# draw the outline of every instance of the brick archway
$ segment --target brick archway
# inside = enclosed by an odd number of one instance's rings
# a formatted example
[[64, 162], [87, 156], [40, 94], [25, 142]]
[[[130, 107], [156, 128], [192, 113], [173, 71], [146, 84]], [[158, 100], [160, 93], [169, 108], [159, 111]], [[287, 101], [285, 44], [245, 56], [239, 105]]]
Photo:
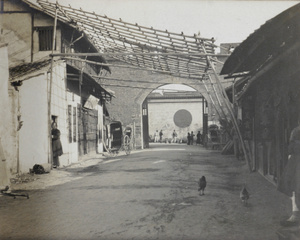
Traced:
[[[137, 130], [136, 135], [136, 148], [143, 148], [142, 119], [142, 105], [147, 96], [154, 90], [161, 86], [168, 84], [183, 84], [193, 88], [203, 95], [208, 103], [209, 112], [212, 108], [211, 101], [203, 85], [195, 80], [170, 76], [169, 75], [153, 73], [149, 71], [126, 68], [120, 68], [114, 67], [112, 70], [111, 79], [109, 80], [101, 80], [101, 85], [114, 91], [116, 98], [113, 99], [111, 103], [107, 105], [108, 110], [112, 119], [121, 121], [124, 126], [131, 125], [135, 125]], [[118, 80], [111, 80], [114, 78]], [[131, 81], [126, 81], [127, 79]]]
[[[140, 135], [141, 133], [141, 139], [143, 139], [142, 143], [142, 147], [148, 147], [149, 142], [147, 137], [151, 135], [152, 134], [147, 131], [151, 129], [151, 123], [146, 116], [147, 120], [145, 120], [145, 116], [144, 115], [145, 109], [142, 108], [146, 107], [141, 105], [146, 105], [144, 102], [145, 100], [152, 91], [162, 86], [162, 85], [157, 85], [155, 88], [151, 89], [144, 89], [139, 92], [135, 100], [135, 102], [140, 106], [140, 112], [141, 130]], [[188, 86], [194, 89], [198, 92], [200, 92], [202, 96], [206, 99], [208, 99], [208, 96], [206, 92], [203, 88], [199, 88], [199, 85], [198, 85], [194, 83], [189, 83], [192, 82], [187, 80], [189, 79], [179, 79], [169, 78], [171, 79], [173, 84], [180, 84]], [[147, 111], [146, 109], [148, 116], [148, 108]], [[163, 84], [163, 85], [167, 85], [168, 84]], [[145, 124], [147, 125], [145, 127], [144, 123]], [[209, 102], [207, 103], [211, 105]]]

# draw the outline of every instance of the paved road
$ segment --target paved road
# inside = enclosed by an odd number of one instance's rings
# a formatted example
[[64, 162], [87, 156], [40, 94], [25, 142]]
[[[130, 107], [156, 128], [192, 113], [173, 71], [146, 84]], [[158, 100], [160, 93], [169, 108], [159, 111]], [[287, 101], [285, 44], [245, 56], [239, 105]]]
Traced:
[[[149, 149], [134, 153], [129, 156], [118, 156], [87, 167], [70, 168], [55, 171], [69, 171], [75, 179], [69, 182], [42, 190], [30, 191], [30, 199], [20, 198], [14, 199], [7, 197], [0, 197], [0, 207], [1, 211], [0, 222], [0, 239], [105, 239], [109, 240], [126, 239], [181, 239], [185, 240], [234, 239], [240, 240], [247, 239], [277, 239], [276, 231], [279, 227], [279, 221], [289, 213], [289, 200], [284, 196], [276, 191], [275, 187], [256, 173], [249, 173], [244, 162], [239, 162], [231, 156], [223, 156], [216, 151], [207, 150], [198, 146], [193, 146], [169, 144], [155, 144]], [[246, 207], [241, 202], [238, 196], [244, 182], [251, 194], [250, 201]], [[203, 174], [207, 179], [207, 188], [204, 196], [199, 196], [197, 182]]]

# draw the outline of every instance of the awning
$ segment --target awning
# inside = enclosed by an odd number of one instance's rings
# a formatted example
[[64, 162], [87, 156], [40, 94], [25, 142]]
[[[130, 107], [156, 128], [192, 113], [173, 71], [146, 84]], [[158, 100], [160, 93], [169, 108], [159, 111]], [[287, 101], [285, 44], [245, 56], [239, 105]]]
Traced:
[[[111, 90], [103, 87], [92, 77], [88, 74], [84, 72], [82, 74], [82, 81], [81, 85], [83, 90], [87, 93], [94, 96], [95, 97], [102, 100], [109, 101], [113, 97], [115, 97], [115, 93]], [[76, 93], [79, 94], [79, 85], [81, 70], [72, 65], [67, 64], [67, 80], [68, 80], [67, 84], [68, 88], [69, 88]], [[71, 83], [75, 81], [78, 83], [74, 84]]]

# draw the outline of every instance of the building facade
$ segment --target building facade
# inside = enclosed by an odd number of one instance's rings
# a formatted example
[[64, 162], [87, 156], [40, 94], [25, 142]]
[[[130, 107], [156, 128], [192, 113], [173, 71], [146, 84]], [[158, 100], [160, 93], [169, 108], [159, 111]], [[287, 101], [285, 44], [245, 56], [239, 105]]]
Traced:
[[300, 43], [299, 45], [300, 33], [300, 3], [285, 11], [273, 18], [263, 25], [238, 46], [226, 62], [221, 73], [230, 77], [239, 79], [235, 83], [234, 91], [230, 90], [228, 94], [233, 95], [232, 99], [238, 107], [239, 116], [243, 122], [241, 128], [244, 141], [247, 147], [248, 154], [251, 160], [251, 168], [269, 179], [275, 184], [277, 183], [287, 162], [288, 156], [288, 147], [290, 134], [293, 128], [296, 126], [300, 111], [300, 85], [299, 72], [300, 66], [299, 61]]
[[[6, 94], [1, 94], [1, 101], [5, 102], [8, 110], [2, 117], [1, 137], [6, 128], [11, 130], [9, 136], [10, 142], [6, 152], [7, 160], [7, 168], [10, 174], [25, 173], [35, 164], [52, 163], [51, 154], [51, 123], [56, 122], [61, 133], [61, 140], [63, 148], [63, 154], [60, 158], [61, 165], [67, 165], [78, 161], [86, 154], [103, 152], [102, 135], [104, 119], [108, 114], [105, 104], [111, 100], [113, 93], [102, 87], [93, 76], [99, 76], [110, 71], [109, 67], [104, 67], [86, 62], [106, 62], [101, 56], [87, 57], [83, 60], [75, 57], [70, 60], [48, 56], [52, 53], [85, 52], [92, 52], [97, 53], [96, 49], [86, 36], [71, 24], [61, 21], [56, 22], [54, 17], [46, 14], [36, 6], [27, 1], [18, 1], [3, 1], [2, 8], [1, 42], [6, 44], [9, 73], [8, 78], [2, 78], [4, 88], [0, 89]], [[56, 37], [54, 48], [52, 39], [54, 32]], [[6, 70], [1, 69], [1, 74]]]

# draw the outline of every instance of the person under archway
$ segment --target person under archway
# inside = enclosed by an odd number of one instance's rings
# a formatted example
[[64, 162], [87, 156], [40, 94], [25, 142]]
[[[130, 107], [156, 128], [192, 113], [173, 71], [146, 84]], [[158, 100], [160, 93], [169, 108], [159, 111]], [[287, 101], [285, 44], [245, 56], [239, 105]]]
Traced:
[[160, 142], [161, 144], [163, 140], [162, 138], [163, 136], [163, 131], [162, 130], [159, 132]]
[[188, 132], [187, 137], [187, 145], [190, 145], [191, 141], [191, 136], [190, 132]]
[[197, 137], [196, 141], [196, 145], [199, 144], [199, 145], [202, 144], [202, 135], [200, 131], [198, 131], [197, 136], [195, 137]]
[[176, 143], [177, 141], [177, 134], [175, 130], [174, 130], [172, 134], [172, 143]]
[[159, 133], [157, 129], [156, 132], [154, 134], [154, 141], [155, 143], [159, 141]]

